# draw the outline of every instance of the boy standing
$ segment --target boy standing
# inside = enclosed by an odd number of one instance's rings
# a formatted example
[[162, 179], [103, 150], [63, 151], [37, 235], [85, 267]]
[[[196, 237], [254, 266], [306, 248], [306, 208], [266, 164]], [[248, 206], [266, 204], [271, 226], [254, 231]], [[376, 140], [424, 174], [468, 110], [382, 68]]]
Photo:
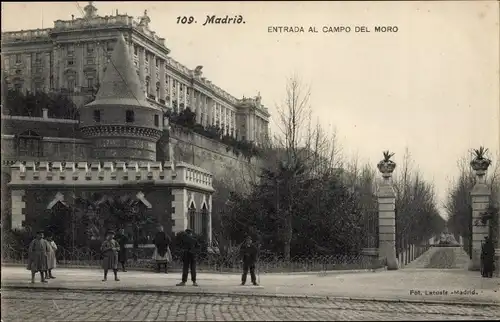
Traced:
[[185, 286], [188, 276], [189, 269], [191, 273], [191, 279], [194, 286], [198, 286], [196, 279], [196, 255], [199, 249], [199, 244], [196, 237], [193, 233], [191, 229], [187, 228], [181, 237], [182, 258], [183, 264], [182, 280], [181, 283], [178, 283], [177, 286]]
[[243, 269], [242, 280], [241, 285], [245, 285], [249, 269], [250, 271], [251, 279], [253, 286], [258, 286], [255, 273], [255, 269], [257, 260], [257, 254], [258, 252], [256, 247], [252, 244], [252, 240], [250, 236], [248, 236], [244, 244], [241, 249], [241, 257], [243, 264]]
[[113, 270], [115, 281], [119, 281], [117, 274], [118, 270], [118, 253], [120, 248], [118, 243], [114, 239], [114, 231], [108, 231], [106, 235], [106, 239], [101, 246], [101, 251], [103, 255], [103, 263], [104, 277], [103, 282], [107, 280], [108, 270], [111, 269]]

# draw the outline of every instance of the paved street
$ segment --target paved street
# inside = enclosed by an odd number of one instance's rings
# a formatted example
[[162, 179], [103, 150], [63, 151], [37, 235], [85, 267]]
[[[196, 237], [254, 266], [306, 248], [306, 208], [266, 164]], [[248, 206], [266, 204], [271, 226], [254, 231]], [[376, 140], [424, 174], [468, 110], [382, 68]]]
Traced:
[[[294, 274], [260, 274], [260, 287], [247, 286], [239, 287], [240, 275], [232, 274], [200, 273], [198, 277], [199, 287], [176, 287], [175, 285], [180, 279], [180, 274], [176, 273], [168, 274], [132, 271], [120, 274], [121, 281], [117, 282], [111, 280], [105, 283], [101, 282], [102, 271], [94, 269], [65, 269], [61, 268], [54, 271], [57, 277], [44, 286], [37, 281], [36, 288], [52, 288], [76, 290], [113, 291], [131, 291], [179, 293], [248, 295], [287, 296], [308, 296], [336, 298], [379, 299], [406, 301], [443, 301], [456, 303], [460, 302], [500, 303], [500, 278], [487, 279], [479, 277], [479, 272], [471, 272], [460, 269], [441, 270], [437, 269], [406, 269], [395, 271], [367, 272], [345, 272]], [[2, 287], [24, 287], [31, 288], [29, 272], [23, 267], [2, 267]], [[448, 294], [435, 292], [445, 290]]]
[[274, 298], [262, 296], [227, 296], [219, 295], [141, 294], [113, 292], [89, 292], [42, 290], [17, 291], [2, 291], [2, 321], [99, 321], [168, 321], [247, 320], [389, 320], [457, 320], [500, 319], [500, 310], [493, 306], [486, 307], [478, 306], [364, 301], [352, 301], [303, 298]]

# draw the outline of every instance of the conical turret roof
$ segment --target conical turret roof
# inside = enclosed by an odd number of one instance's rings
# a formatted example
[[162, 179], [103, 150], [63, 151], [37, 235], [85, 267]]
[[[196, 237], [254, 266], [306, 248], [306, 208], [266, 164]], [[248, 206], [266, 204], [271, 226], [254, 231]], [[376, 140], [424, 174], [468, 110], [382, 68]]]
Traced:
[[154, 108], [146, 99], [144, 91], [142, 89], [141, 83], [131, 59], [129, 50], [121, 33], [116, 43], [110, 60], [107, 65], [102, 81], [95, 100], [85, 106], [119, 105], [140, 106], [147, 108]]

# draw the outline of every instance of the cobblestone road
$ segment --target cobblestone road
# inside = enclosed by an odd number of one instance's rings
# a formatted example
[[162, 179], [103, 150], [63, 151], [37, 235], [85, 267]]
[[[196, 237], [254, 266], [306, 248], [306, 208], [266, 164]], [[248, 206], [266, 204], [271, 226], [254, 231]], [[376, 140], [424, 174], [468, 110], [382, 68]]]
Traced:
[[500, 313], [497, 306], [486, 307], [476, 306], [378, 302], [366, 301], [337, 301], [322, 299], [288, 298], [277, 298], [258, 296], [235, 296], [173, 295], [120, 293], [42, 291], [32, 290], [26, 291], [14, 290], [8, 291], [2, 290], [1, 314], [3, 322], [22, 321], [168, 321], [245, 320], [411, 320], [439, 320], [500, 319]]

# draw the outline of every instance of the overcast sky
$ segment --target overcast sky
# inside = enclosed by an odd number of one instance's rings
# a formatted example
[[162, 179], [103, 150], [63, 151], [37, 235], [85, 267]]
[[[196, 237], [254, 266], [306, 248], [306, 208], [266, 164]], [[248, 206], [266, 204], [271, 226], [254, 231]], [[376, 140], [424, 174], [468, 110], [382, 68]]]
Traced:
[[[147, 9], [151, 20], [151, 28], [164, 38], [173, 58], [190, 68], [203, 65], [204, 76], [236, 97], [256, 95], [260, 91], [263, 103], [274, 113], [275, 107], [284, 97], [286, 77], [296, 72], [311, 88], [311, 102], [315, 117], [325, 126], [336, 129], [345, 153], [375, 165], [382, 157], [381, 151], [388, 149], [396, 153], [395, 162], [401, 162], [406, 146], [425, 178], [434, 182], [440, 201], [444, 201], [451, 181], [457, 174], [457, 160], [466, 155], [468, 150], [483, 145], [492, 150], [492, 158], [496, 161], [500, 143], [499, 45], [499, 5], [496, 1], [424, 2], [239, 2], [94, 2], [102, 16], [118, 12], [138, 17]], [[53, 27], [54, 19], [70, 20], [72, 14], [79, 18], [86, 2], [2, 3], [2, 31]], [[246, 24], [203, 25], [207, 15], [242, 15]], [[303, 26], [306, 30], [314, 25], [319, 33], [268, 33], [268, 26]], [[323, 26], [349, 26], [354, 29], [356, 25], [371, 28], [371, 33], [322, 33]], [[398, 33], [374, 33], [376, 25], [398, 27]], [[193, 16], [198, 23], [189, 25], [177, 24], [177, 16]], [[271, 132], [277, 128], [272, 123]]]

